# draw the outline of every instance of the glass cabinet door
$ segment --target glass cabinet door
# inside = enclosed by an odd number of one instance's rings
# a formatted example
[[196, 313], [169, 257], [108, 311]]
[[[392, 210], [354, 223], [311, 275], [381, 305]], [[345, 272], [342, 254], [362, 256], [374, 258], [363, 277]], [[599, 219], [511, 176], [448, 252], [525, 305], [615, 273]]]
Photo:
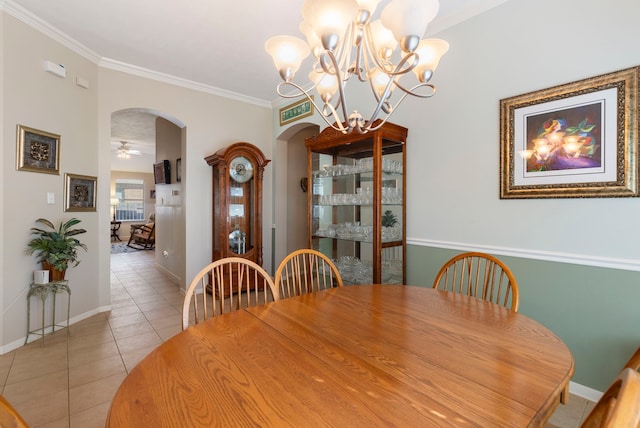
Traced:
[[379, 136], [356, 136], [360, 141], [338, 142], [334, 145], [328, 145], [320, 136], [308, 140], [310, 180], [313, 184], [309, 197], [309, 219], [310, 247], [319, 250], [333, 259], [346, 284], [395, 283], [404, 283], [405, 236], [404, 171], [405, 142], [403, 138], [390, 139]]

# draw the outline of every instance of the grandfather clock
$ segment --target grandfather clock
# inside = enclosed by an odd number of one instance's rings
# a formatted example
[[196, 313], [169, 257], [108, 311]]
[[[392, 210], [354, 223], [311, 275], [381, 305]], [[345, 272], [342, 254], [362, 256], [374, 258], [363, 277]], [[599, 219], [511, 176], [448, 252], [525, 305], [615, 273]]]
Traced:
[[264, 168], [269, 162], [259, 148], [247, 142], [238, 142], [220, 150], [204, 159], [212, 168], [213, 215], [212, 232], [212, 261], [228, 257], [239, 257], [248, 259], [262, 266], [263, 260], [262, 235], [262, 191]]

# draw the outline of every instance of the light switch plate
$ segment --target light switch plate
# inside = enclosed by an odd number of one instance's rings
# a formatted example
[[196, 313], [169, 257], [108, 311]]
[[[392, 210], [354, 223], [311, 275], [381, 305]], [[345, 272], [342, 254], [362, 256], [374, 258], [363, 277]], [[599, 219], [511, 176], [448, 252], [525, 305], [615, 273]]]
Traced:
[[49, 205], [55, 204], [55, 196], [53, 192], [47, 192], [47, 204], [51, 204]]

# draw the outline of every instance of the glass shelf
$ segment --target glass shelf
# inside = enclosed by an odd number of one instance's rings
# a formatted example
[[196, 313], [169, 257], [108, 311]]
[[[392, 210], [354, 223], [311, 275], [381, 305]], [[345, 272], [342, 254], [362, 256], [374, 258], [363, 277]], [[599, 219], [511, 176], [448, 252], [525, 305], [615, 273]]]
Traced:
[[[374, 172], [373, 165], [373, 158], [361, 158], [351, 164], [345, 164], [327, 165], [323, 166], [323, 169], [313, 170], [312, 175], [314, 179], [319, 178], [330, 178], [347, 176], [351, 176], [359, 174], [371, 174]], [[397, 174], [401, 175], [404, 171], [402, 162], [391, 159], [382, 159], [382, 174]]]
[[328, 128], [315, 137], [309, 138], [306, 142], [308, 153], [308, 179], [312, 183], [307, 196], [309, 213], [308, 222], [309, 247], [319, 250], [335, 261], [346, 283], [403, 283], [405, 279], [405, 255], [406, 251], [405, 226], [405, 149], [407, 129], [387, 123], [378, 130], [364, 134], [339, 134]]

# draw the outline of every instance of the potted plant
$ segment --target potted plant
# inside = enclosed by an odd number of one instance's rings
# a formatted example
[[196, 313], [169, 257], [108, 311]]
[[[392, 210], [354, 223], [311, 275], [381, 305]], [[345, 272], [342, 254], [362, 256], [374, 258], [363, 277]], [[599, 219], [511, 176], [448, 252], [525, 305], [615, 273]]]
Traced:
[[386, 210], [383, 215], [381, 221], [383, 227], [392, 227], [396, 225], [398, 223], [396, 215], [390, 210]]
[[87, 250], [87, 246], [74, 237], [79, 234], [86, 233], [86, 230], [79, 228], [73, 229], [71, 228], [82, 221], [75, 217], [65, 222], [61, 222], [57, 229], [52, 222], [46, 219], [40, 218], [35, 221], [44, 225], [48, 228], [47, 229], [31, 228], [31, 232], [34, 236], [28, 243], [27, 254], [32, 254], [37, 253], [38, 260], [42, 263], [43, 269], [50, 271], [50, 280], [55, 281], [64, 279], [66, 269], [71, 266], [76, 266], [81, 262], [78, 258], [77, 249], [80, 248]]

